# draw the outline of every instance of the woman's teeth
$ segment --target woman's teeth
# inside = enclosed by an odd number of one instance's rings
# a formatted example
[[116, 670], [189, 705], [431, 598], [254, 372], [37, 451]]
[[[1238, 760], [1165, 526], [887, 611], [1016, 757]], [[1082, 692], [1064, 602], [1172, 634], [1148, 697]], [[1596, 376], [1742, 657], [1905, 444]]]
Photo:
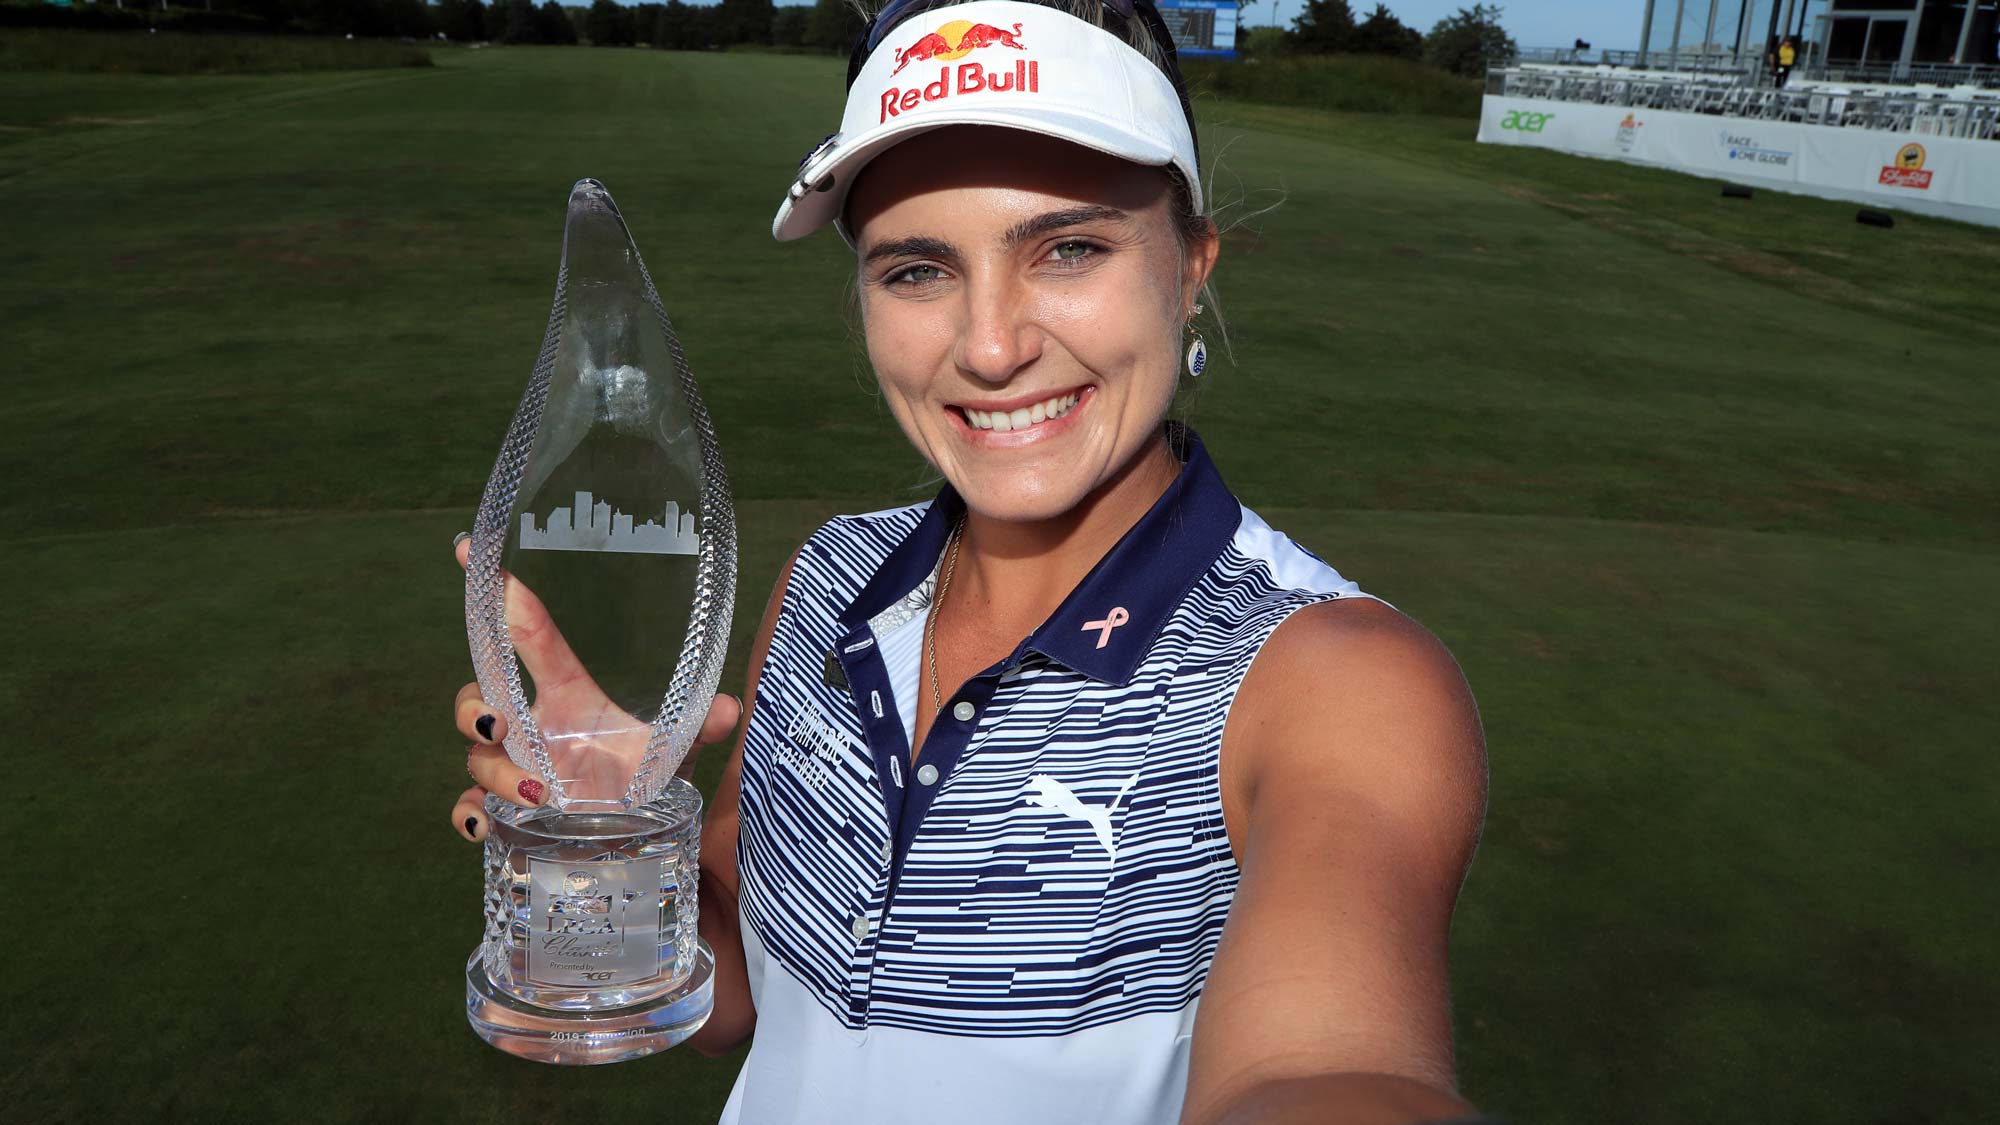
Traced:
[[1075, 407], [1081, 396], [1076, 392], [1053, 398], [1026, 408], [1017, 409], [1010, 412], [989, 412], [967, 408], [962, 411], [972, 429], [1008, 432], [1062, 417]]

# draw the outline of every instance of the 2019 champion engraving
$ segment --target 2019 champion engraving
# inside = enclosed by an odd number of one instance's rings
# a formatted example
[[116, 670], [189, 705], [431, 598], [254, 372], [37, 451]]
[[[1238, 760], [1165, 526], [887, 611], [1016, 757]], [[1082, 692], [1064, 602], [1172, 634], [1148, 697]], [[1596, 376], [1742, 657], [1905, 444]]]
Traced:
[[713, 959], [695, 927], [701, 796], [674, 772], [691, 749], [719, 680], [735, 587], [735, 524], [712, 425], [654, 286], [617, 208], [601, 183], [583, 179], [571, 191], [555, 300], [540, 354], [483, 496], [473, 531], [466, 590], [468, 636], [484, 699], [506, 714], [508, 757], [547, 783], [547, 798], [531, 808], [488, 797], [483, 940], [467, 964], [467, 1015], [476, 1032], [501, 1049], [541, 1062], [589, 1064], [639, 1057], [673, 1046], [700, 1026], [711, 1008]]

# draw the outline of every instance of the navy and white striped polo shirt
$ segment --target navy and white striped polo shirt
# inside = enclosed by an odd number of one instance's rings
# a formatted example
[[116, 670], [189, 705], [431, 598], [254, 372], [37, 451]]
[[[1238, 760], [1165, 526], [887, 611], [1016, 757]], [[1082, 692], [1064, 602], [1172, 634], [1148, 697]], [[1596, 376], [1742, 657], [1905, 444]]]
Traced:
[[1170, 1122], [1179, 1115], [1195, 1008], [1239, 878], [1224, 827], [1218, 780], [1219, 748], [1231, 701], [1260, 647], [1293, 610], [1322, 600], [1368, 595], [1237, 502], [1191, 431], [1169, 431], [1184, 465], [1176, 480], [1039, 629], [948, 699], [914, 765], [909, 752], [924, 620], [941, 553], [964, 504], [948, 485], [934, 502], [829, 522], [803, 545], [784, 594], [744, 745], [740, 802], [741, 925], [758, 1021], [753, 1045], [721, 1119], [726, 1123], [947, 1122], [951, 1125]]

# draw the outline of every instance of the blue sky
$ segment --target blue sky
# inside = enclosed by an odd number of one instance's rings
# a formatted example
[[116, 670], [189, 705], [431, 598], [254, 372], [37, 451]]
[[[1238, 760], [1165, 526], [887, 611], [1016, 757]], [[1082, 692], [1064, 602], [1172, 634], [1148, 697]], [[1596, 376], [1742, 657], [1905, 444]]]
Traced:
[[[1636, 47], [1645, 0], [1517, 0], [1503, 3], [1503, 24], [1516, 41], [1525, 46], [1567, 46], [1580, 36], [1597, 47]], [[1470, 0], [1383, 0], [1402, 22], [1426, 33], [1440, 19], [1470, 4]], [[1273, 3], [1269, 0], [1245, 5], [1242, 13], [1251, 27], [1272, 23]], [[1303, 7], [1302, 0], [1277, 0], [1278, 22], [1287, 27]], [[1350, 0], [1359, 17], [1372, 10], [1376, 0]], [[1689, 7], [1699, 6], [1705, 19], [1706, 3], [1690, 0]], [[1729, 5], [1732, 16], [1736, 5]]]

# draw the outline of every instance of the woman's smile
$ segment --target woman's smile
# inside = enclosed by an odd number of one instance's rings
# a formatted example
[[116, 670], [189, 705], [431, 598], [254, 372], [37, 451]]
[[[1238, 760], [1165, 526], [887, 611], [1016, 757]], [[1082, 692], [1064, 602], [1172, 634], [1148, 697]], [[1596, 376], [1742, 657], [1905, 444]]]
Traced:
[[960, 437], [978, 447], [997, 449], [1009, 449], [1056, 439], [1074, 429], [1082, 412], [1096, 395], [1094, 385], [1049, 394], [1035, 393], [1015, 396], [1009, 399], [953, 404], [944, 410]]

